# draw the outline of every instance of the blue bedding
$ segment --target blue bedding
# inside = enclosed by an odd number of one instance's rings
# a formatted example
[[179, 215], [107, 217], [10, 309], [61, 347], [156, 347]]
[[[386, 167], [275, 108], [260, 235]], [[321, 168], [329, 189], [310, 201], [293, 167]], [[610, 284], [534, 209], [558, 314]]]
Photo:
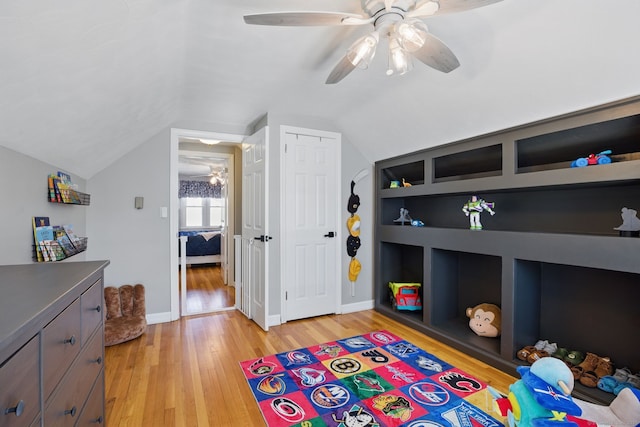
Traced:
[[180, 236], [187, 235], [188, 239], [186, 243], [186, 256], [195, 256], [218, 255], [221, 253], [221, 234], [218, 232], [214, 233], [210, 232], [180, 232]]

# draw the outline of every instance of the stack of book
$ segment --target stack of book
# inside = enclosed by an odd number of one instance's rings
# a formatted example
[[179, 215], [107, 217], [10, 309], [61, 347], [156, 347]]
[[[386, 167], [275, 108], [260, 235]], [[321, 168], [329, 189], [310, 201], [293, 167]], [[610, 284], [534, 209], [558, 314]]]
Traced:
[[48, 176], [49, 202], [81, 204], [82, 203], [81, 198], [76, 189], [76, 185], [72, 183], [70, 175], [59, 171], [55, 174], [51, 174]]
[[49, 217], [33, 217], [33, 229], [35, 244], [37, 261], [41, 262], [58, 261], [66, 258], [86, 250], [86, 240], [75, 235], [70, 225], [54, 226], [50, 225]]

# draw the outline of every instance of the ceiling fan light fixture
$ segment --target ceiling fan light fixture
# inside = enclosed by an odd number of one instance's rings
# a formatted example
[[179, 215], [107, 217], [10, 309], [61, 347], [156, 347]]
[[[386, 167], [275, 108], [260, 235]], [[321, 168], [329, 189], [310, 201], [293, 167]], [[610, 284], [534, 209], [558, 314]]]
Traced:
[[421, 16], [429, 16], [437, 13], [440, 8], [439, 2], [432, 0], [427, 0], [425, 1], [418, 1], [415, 7], [415, 10], [419, 10]]
[[424, 22], [418, 19], [409, 19], [398, 22], [396, 25], [395, 32], [397, 35], [399, 45], [408, 52], [415, 52], [424, 46], [428, 36], [428, 27]]
[[379, 36], [377, 32], [372, 33], [362, 37], [352, 44], [347, 53], [346, 57], [353, 65], [365, 69], [368, 67], [375, 54], [377, 45], [379, 40]]
[[386, 74], [390, 76], [393, 75], [402, 75], [413, 69], [412, 65], [411, 58], [408, 52], [402, 48], [399, 43], [397, 35], [391, 35], [389, 39], [389, 62]]
[[207, 139], [199, 139], [200, 142], [207, 145], [213, 145], [218, 144], [222, 141], [221, 140]]

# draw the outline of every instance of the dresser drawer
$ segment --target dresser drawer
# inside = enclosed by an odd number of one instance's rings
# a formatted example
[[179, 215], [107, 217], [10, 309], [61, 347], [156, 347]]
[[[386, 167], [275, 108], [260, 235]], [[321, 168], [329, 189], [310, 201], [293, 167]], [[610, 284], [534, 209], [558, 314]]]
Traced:
[[82, 330], [81, 337], [81, 341], [83, 345], [91, 336], [98, 326], [102, 325], [103, 317], [103, 305], [104, 297], [102, 284], [102, 280], [100, 280], [95, 283], [86, 291], [82, 295], [80, 299], [81, 303], [81, 324]]
[[81, 334], [80, 321], [81, 316], [79, 299], [77, 299], [63, 311], [43, 329], [42, 333], [43, 349], [44, 399], [46, 400], [77, 355], [81, 351], [80, 338]]
[[96, 427], [105, 425], [104, 402], [104, 373], [101, 372], [94, 385], [90, 395], [75, 427]]
[[29, 426], [40, 410], [39, 387], [39, 335], [37, 335], [0, 367], [0, 426], [6, 427]]
[[45, 408], [44, 425], [48, 427], [57, 426], [73, 426], [81, 413], [85, 402], [98, 375], [102, 375], [103, 361], [103, 337], [101, 332], [94, 334], [62, 380], [59, 386]]

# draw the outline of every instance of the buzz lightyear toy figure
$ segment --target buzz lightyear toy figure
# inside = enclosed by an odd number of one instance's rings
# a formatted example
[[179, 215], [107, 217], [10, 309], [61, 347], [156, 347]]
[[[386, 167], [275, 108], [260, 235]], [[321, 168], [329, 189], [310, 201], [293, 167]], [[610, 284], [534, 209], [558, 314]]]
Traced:
[[462, 209], [466, 216], [470, 217], [470, 230], [482, 230], [482, 225], [480, 221], [480, 213], [486, 210], [493, 216], [495, 213], [493, 210], [494, 206], [494, 202], [488, 202], [473, 195], [469, 201], [464, 205]]

